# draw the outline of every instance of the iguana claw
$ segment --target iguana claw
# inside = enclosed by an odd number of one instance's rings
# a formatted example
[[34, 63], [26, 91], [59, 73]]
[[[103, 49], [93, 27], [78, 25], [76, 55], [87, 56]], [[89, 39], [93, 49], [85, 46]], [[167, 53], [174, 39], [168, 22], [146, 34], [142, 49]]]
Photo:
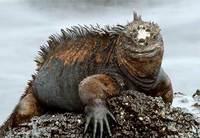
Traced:
[[115, 117], [113, 115], [105, 106], [101, 105], [102, 106], [88, 106], [84, 109], [87, 109], [85, 110], [87, 114], [86, 125], [85, 123], [84, 135], [87, 132], [88, 128], [89, 125], [92, 119], [93, 119], [93, 138], [97, 137], [96, 136], [98, 124], [101, 126], [99, 126], [100, 130], [100, 138], [104, 137], [103, 136], [104, 127], [104, 123], [105, 123], [109, 136], [113, 135], [112, 134], [110, 128], [109, 121], [108, 123], [107, 115], [109, 115], [116, 123]]

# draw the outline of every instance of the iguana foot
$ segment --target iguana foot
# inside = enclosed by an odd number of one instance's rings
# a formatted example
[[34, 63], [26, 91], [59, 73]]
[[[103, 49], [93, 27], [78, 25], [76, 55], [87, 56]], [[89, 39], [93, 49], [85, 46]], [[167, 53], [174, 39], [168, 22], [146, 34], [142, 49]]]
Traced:
[[[108, 120], [107, 115], [108, 115], [116, 122], [115, 118], [111, 112], [106, 108], [105, 104], [102, 104], [102, 102], [99, 103], [94, 105], [89, 105], [85, 107], [85, 111], [87, 115], [86, 123], [85, 125], [84, 134], [85, 134], [92, 119], [93, 121], [93, 138], [97, 137], [96, 136], [97, 130], [97, 128], [100, 128], [100, 138], [104, 137], [103, 136], [104, 126], [105, 123], [109, 136], [113, 135], [111, 133], [110, 126], [108, 122]], [[97, 126], [99, 123], [99, 127]]]

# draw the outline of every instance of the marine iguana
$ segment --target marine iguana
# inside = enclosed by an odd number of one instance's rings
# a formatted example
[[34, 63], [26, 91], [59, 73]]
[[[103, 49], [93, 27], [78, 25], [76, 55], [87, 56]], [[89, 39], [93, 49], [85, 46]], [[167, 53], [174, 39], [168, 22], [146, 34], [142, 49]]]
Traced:
[[171, 82], [169, 78], [161, 67], [164, 48], [163, 40], [158, 25], [152, 22], [147, 22], [142, 20], [135, 12], [133, 21], [124, 26], [122, 25], [117, 25], [112, 27], [106, 26], [103, 28], [98, 25], [94, 26], [75, 26], [70, 29], [68, 28], [65, 30], [61, 29], [61, 35], [53, 35], [49, 37], [48, 44], [41, 47], [40, 55], [36, 58], [37, 68], [37, 72], [29, 83], [27, 88], [13, 112], [8, 119], [0, 129], [2, 134], [5, 129], [16, 126], [23, 122], [30, 120], [34, 116], [42, 115], [49, 110], [61, 110], [75, 112], [80, 112], [85, 111], [86, 115], [86, 120], [84, 134], [87, 130], [90, 122], [93, 122], [93, 137], [96, 137], [97, 128], [99, 128], [100, 137], [103, 137], [104, 123], [109, 134], [111, 137], [111, 133], [107, 115], [116, 120], [106, 106], [106, 99], [112, 96], [119, 95], [121, 90], [131, 89], [141, 91], [151, 96], [161, 96], [166, 103], [171, 103], [173, 98], [173, 92]]

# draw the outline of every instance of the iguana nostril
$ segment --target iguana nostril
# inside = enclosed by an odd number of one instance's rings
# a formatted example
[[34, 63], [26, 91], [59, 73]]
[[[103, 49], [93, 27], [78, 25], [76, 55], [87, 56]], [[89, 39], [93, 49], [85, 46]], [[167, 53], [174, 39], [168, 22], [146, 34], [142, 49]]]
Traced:
[[145, 41], [146, 40], [142, 38], [137, 41], [140, 43], [144, 43]]
[[146, 32], [150, 32], [150, 28], [149, 30], [147, 27]]

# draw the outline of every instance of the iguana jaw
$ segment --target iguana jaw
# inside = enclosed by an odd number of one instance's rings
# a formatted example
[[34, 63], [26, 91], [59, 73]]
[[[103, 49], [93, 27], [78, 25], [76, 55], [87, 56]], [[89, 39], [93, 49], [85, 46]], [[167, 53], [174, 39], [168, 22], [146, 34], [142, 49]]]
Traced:
[[133, 47], [133, 46], [128, 44], [121, 49], [124, 53], [126, 53], [127, 56], [129, 56], [129, 58], [138, 59], [143, 60], [141, 59], [152, 58], [159, 56], [162, 57], [164, 49], [163, 44], [162, 42], [157, 42], [159, 43], [151, 44], [151, 46], [143, 47]]
[[125, 66], [122, 68], [125, 68], [128, 72], [134, 76], [142, 77], [146, 77], [150, 78], [156, 74], [156, 70], [160, 68], [162, 60], [164, 48], [159, 46], [154, 48], [146, 50], [125, 50], [121, 48], [122, 49], [117, 49], [117, 56], [118, 64], [121, 66]]

